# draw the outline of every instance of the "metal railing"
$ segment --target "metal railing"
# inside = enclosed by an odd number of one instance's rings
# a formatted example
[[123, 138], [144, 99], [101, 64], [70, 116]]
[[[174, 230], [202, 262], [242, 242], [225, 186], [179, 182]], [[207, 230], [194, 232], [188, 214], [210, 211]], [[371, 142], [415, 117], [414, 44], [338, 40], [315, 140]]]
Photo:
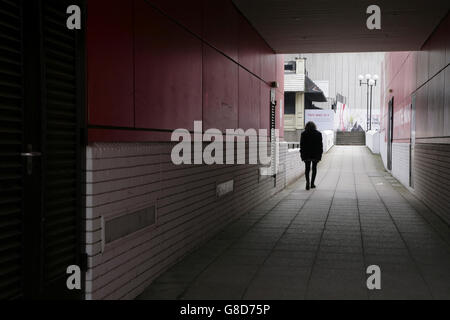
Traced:
[[300, 142], [286, 142], [288, 146], [288, 150], [297, 149], [301, 148], [300, 147]]

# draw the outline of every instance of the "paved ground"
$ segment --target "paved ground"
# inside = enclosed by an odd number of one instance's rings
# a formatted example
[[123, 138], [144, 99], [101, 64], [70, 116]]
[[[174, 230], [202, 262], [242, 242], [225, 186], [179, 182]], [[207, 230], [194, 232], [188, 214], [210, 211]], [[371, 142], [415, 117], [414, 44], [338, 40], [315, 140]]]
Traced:
[[[229, 226], [205, 245], [158, 278], [138, 299], [450, 299], [450, 248], [445, 235], [435, 231], [435, 224], [431, 224], [419, 214], [404, 188], [383, 169], [380, 158], [371, 154], [365, 147], [338, 146], [332, 149], [319, 166], [316, 190], [306, 192], [304, 178], [259, 206]], [[381, 290], [368, 290], [366, 284], [366, 267], [374, 264], [381, 268]]]

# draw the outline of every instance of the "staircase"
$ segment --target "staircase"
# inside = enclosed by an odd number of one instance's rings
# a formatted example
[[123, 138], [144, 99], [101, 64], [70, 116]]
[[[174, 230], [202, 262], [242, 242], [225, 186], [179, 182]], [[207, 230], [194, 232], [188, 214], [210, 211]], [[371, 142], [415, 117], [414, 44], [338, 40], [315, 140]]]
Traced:
[[336, 132], [336, 145], [365, 145], [366, 143], [366, 133], [364, 132]]

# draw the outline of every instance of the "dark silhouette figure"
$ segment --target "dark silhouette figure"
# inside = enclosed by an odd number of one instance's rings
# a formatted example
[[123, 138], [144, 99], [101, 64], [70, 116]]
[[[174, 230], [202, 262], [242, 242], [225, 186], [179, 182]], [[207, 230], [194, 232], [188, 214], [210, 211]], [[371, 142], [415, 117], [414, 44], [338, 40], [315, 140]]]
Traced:
[[305, 127], [305, 131], [301, 134], [300, 147], [301, 158], [305, 163], [306, 190], [310, 190], [310, 177], [311, 163], [312, 165], [311, 188], [315, 188], [315, 180], [317, 172], [317, 163], [321, 160], [323, 152], [323, 147], [322, 136], [321, 132], [317, 131], [316, 126], [313, 122], [308, 122]]

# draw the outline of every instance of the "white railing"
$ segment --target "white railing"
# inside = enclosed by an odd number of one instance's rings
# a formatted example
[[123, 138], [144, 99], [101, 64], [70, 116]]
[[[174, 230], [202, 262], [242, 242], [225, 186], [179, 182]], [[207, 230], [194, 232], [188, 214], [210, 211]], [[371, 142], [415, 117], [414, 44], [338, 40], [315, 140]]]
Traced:
[[376, 130], [366, 131], [366, 146], [375, 154], [379, 154], [380, 152], [380, 135], [378, 131]]
[[300, 142], [286, 142], [288, 147], [288, 150], [295, 150], [300, 148]]
[[324, 130], [323, 132], [322, 130], [323, 146], [323, 152], [325, 153], [329, 151], [334, 144], [334, 131], [330, 130]]
[[[326, 130], [321, 132], [322, 133], [323, 145], [323, 152], [325, 153], [329, 151], [334, 144], [334, 132], [331, 130]], [[300, 147], [300, 142], [285, 142], [288, 146], [288, 150], [298, 150]]]

